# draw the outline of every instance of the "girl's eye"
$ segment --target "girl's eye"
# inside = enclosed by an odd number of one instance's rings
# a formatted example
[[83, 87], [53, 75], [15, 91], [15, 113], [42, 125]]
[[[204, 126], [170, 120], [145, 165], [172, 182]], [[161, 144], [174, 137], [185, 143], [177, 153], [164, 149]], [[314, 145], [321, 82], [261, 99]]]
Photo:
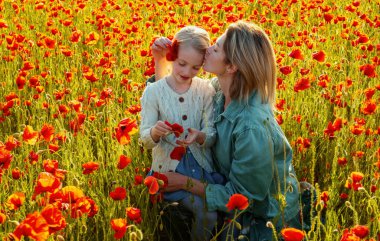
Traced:
[[179, 63], [180, 66], [185, 66], [185, 63]]
[[198, 71], [199, 70], [201, 69], [198, 67], [193, 67], [193, 69]]

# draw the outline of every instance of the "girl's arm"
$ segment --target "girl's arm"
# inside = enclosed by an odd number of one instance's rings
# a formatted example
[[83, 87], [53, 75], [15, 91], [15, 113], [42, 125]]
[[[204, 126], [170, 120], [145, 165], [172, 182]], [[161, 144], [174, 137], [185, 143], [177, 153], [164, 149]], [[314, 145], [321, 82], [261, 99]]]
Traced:
[[146, 148], [151, 149], [156, 146], [159, 140], [153, 139], [151, 133], [152, 129], [158, 120], [158, 100], [156, 96], [155, 92], [152, 86], [147, 86], [141, 98], [141, 113], [140, 134], [140, 138], [142, 142]]

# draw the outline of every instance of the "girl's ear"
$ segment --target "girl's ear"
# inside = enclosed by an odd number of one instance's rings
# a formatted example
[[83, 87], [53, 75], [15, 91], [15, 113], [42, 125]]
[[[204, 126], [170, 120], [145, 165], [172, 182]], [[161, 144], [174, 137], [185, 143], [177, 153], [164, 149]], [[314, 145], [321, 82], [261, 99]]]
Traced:
[[228, 72], [226, 73], [233, 74], [236, 72], [237, 72], [238, 69], [236, 65], [232, 64], [228, 64], [227, 67], [226, 71]]

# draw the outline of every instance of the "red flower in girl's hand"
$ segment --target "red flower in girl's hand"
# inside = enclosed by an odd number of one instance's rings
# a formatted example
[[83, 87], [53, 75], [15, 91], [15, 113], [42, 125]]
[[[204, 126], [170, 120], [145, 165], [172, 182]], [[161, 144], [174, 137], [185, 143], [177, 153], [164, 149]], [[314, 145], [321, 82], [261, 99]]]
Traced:
[[169, 51], [168, 52], [166, 55], [167, 62], [168, 61], [175, 61], [177, 59], [178, 55], [179, 44], [177, 40], [174, 40], [170, 46], [168, 46]]
[[170, 157], [171, 159], [180, 161], [185, 153], [186, 153], [186, 148], [183, 146], [178, 146], [174, 148], [170, 155]]
[[174, 134], [177, 138], [184, 132], [184, 128], [180, 125], [178, 123], [174, 123], [172, 124], [167, 121], [165, 121], [165, 124], [172, 128]]

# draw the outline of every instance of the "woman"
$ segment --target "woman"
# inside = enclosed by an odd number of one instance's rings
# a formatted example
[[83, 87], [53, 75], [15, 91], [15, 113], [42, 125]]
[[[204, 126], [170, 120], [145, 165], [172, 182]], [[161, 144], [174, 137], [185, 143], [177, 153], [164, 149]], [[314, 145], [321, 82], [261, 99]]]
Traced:
[[[216, 143], [212, 149], [219, 172], [225, 175], [228, 180], [225, 185], [213, 184], [205, 184], [177, 173], [168, 172], [164, 174], [168, 177], [168, 186], [164, 191], [172, 191], [185, 189], [199, 196], [205, 197], [208, 211], [219, 210], [227, 213], [226, 205], [231, 195], [237, 193], [244, 195], [249, 199], [251, 203], [248, 209], [238, 220], [242, 227], [240, 234], [246, 235], [249, 240], [272, 240], [272, 230], [266, 222], [271, 221], [279, 232], [285, 225], [300, 228], [298, 217], [299, 209], [299, 191], [297, 181], [292, 164], [292, 150], [285, 136], [273, 115], [273, 106], [275, 101], [276, 73], [275, 57], [272, 45], [268, 37], [262, 29], [255, 25], [247, 22], [240, 21], [229, 26], [227, 30], [206, 53], [203, 70], [215, 74], [220, 88], [214, 98], [214, 122], [217, 133]], [[165, 53], [168, 39], [159, 38], [152, 48], [157, 65], [156, 73], [160, 75], [164, 68], [163, 62], [158, 53]], [[238, 230], [234, 234], [239, 235]], [[188, 185], [191, 180], [192, 186]]]

